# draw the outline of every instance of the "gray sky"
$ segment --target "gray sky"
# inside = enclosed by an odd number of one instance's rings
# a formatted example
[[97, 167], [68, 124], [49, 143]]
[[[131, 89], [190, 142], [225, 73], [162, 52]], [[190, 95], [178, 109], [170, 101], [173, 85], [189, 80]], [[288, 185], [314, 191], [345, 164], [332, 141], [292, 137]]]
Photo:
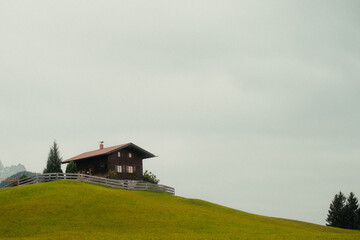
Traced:
[[0, 1], [0, 159], [6, 166], [22, 162], [28, 170], [40, 172], [45, 166], [50, 145], [56, 138], [64, 160], [85, 151], [97, 149], [99, 140], [105, 140], [105, 147], [132, 141], [160, 157], [144, 160], [145, 168], [157, 174], [162, 183], [175, 187], [177, 195], [201, 199], [257, 214], [288, 218], [324, 224], [330, 202], [339, 189], [348, 194], [351, 190], [359, 198], [360, 166], [360, 93], [360, 1], [193, 1], [87, 1], [20, 1]]

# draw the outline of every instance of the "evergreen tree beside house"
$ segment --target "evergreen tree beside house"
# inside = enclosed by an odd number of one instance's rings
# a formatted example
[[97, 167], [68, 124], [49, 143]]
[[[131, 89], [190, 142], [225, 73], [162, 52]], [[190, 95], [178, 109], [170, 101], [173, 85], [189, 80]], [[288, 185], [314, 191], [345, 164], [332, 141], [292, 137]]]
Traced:
[[77, 173], [77, 167], [74, 161], [72, 161], [67, 165], [66, 169], [66, 173]]
[[43, 172], [44, 173], [61, 173], [63, 172], [61, 168], [62, 159], [60, 156], [59, 148], [55, 140], [53, 144], [53, 145], [50, 149], [47, 162], [47, 165]]

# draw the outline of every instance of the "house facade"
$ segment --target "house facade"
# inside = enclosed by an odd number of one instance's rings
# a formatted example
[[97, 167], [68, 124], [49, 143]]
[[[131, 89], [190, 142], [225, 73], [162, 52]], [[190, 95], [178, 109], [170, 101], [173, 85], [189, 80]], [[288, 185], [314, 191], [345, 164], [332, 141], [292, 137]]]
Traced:
[[105, 148], [104, 147], [103, 143], [101, 143], [99, 149], [94, 151], [86, 152], [61, 162], [64, 164], [72, 161], [76, 162], [78, 173], [93, 175], [103, 177], [107, 176], [112, 171], [114, 174], [112, 178], [128, 180], [142, 180], [143, 176], [143, 159], [155, 157], [155, 155], [132, 143], [128, 143]]

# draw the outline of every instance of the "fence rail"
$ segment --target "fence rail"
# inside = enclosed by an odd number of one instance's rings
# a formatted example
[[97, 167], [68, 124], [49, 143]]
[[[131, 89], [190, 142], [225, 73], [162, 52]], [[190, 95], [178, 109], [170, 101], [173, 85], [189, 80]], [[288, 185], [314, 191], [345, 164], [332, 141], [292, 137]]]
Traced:
[[48, 173], [44, 174], [36, 174], [36, 175], [17, 180], [16, 180], [5, 187], [20, 186], [32, 184], [52, 181], [63, 180], [72, 180], [91, 183], [110, 187], [119, 188], [130, 190], [138, 190], [153, 191], [166, 192], [175, 195], [175, 189], [171, 187], [164, 185], [158, 184], [154, 184], [142, 181], [134, 180], [119, 180], [111, 179], [89, 175], [84, 174], [66, 173]]

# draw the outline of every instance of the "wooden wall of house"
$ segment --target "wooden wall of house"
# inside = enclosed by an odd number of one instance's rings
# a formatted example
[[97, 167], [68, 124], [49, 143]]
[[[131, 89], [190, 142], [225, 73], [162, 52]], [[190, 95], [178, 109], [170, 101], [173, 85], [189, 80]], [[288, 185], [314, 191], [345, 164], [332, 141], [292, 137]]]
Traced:
[[[137, 180], [141, 180], [143, 176], [143, 170], [142, 157], [140, 153], [135, 150], [130, 149], [126, 148], [127, 149], [121, 149], [120, 152], [121, 154], [119, 158], [118, 155], [119, 150], [109, 155], [108, 156], [107, 167], [112, 170], [116, 170], [116, 165], [120, 165], [123, 169], [123, 173], [115, 173], [117, 174], [116, 178], [119, 179]], [[133, 166], [134, 168], [134, 173], [127, 173], [126, 170], [126, 166]], [[130, 158], [128, 153], [132, 153], [132, 157]]]
[[[79, 173], [89, 173], [89, 169], [92, 168], [91, 175], [94, 175], [103, 177], [107, 174], [110, 169], [116, 172], [116, 166], [118, 165], [122, 166], [123, 173], [116, 173], [116, 178], [118, 179], [137, 180], [141, 180], [143, 176], [143, 161], [142, 159], [143, 155], [135, 149], [127, 148], [119, 150], [122, 156], [118, 157], [118, 151], [111, 153], [113, 154], [107, 155], [97, 156], [76, 161], [77, 169]], [[127, 166], [134, 166], [134, 173], [127, 173]], [[129, 153], [133, 154], [129, 157]]]
[[102, 156], [94, 157], [82, 160], [76, 162], [78, 172], [83, 173], [87, 173], [91, 167], [92, 170], [91, 175], [94, 175], [104, 177], [107, 172], [107, 156], [105, 155]]

